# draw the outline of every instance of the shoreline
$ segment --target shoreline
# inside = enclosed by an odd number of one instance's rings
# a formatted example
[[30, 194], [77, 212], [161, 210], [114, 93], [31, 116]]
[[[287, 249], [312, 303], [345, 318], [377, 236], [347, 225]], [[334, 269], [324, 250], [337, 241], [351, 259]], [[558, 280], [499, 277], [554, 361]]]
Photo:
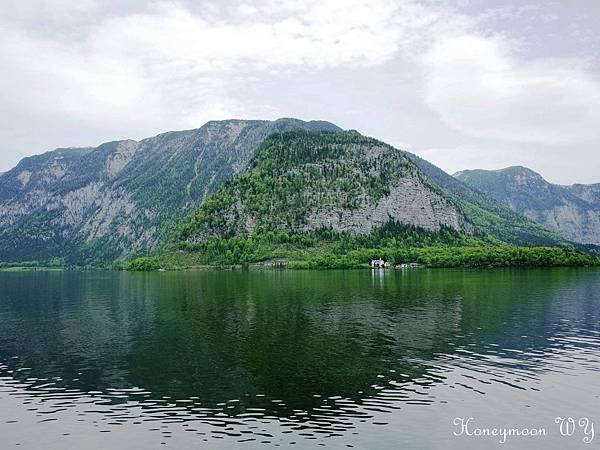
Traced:
[[71, 267], [53, 268], [39, 267], [35, 268], [23, 267], [0, 268], [0, 273], [49, 272], [100, 272], [104, 271], [134, 273], [162, 273], [185, 272], [205, 272], [212, 271], [217, 272], [282, 271], [320, 271], [351, 270], [370, 271], [382, 273], [405, 273], [424, 270], [484, 270], [517, 269], [529, 270], [534, 269], [545, 269], [572, 268], [583, 269], [600, 268], [600, 265], [504, 265], [476, 266], [472, 265], [458, 266], [424, 266], [405, 268], [375, 268], [367, 266], [355, 267], [296, 267], [292, 265], [276, 265], [250, 264], [248, 265], [203, 265], [161, 269], [145, 270], [130, 270], [121, 268], [101, 267]]
[[596, 255], [567, 247], [523, 247], [500, 245], [496, 246], [475, 246], [385, 247], [357, 248], [337, 253], [336, 249], [322, 248], [311, 251], [306, 249], [277, 247], [266, 253], [223, 252], [218, 259], [202, 252], [163, 251], [150, 256], [140, 256], [130, 259], [87, 265], [70, 264], [61, 257], [59, 264], [55, 259], [38, 261], [0, 262], [0, 271], [8, 272], [116, 270], [134, 272], [165, 271], [242, 270], [328, 270], [334, 269], [391, 270], [405, 271], [426, 268], [458, 268], [467, 269], [557, 267], [600, 267], [600, 258]]

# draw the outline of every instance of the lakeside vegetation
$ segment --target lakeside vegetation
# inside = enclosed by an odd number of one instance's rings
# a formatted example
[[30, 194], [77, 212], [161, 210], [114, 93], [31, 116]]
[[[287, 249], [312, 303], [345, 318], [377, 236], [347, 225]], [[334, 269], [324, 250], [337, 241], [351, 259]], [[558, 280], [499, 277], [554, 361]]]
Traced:
[[212, 237], [202, 244], [192, 244], [185, 242], [172, 242], [156, 254], [96, 267], [81, 267], [68, 265], [64, 258], [53, 258], [46, 261], [0, 262], [0, 271], [75, 270], [98, 268], [137, 271], [178, 270], [196, 268], [240, 268], [249, 267], [305, 269], [344, 269], [369, 267], [371, 260], [381, 258], [393, 266], [414, 263], [424, 267], [437, 268], [549, 267], [570, 266], [600, 266], [600, 256], [571, 247], [521, 246], [507, 245], [493, 238], [468, 235], [446, 228], [437, 233], [397, 223], [391, 222], [367, 235], [354, 235], [329, 229], [323, 229], [308, 233], [296, 233], [281, 231], [261, 231], [252, 235], [227, 238]]
[[218, 260], [208, 260], [202, 256], [188, 253], [172, 254], [167, 253], [154, 256], [146, 256], [133, 259], [124, 265], [124, 269], [132, 271], [153, 271], [161, 269], [172, 270], [207, 267], [221, 268], [228, 267], [245, 267], [252, 266], [289, 268], [294, 269], [344, 269], [369, 267], [370, 260], [381, 258], [393, 265], [416, 263], [422, 266], [432, 268], [483, 268], [506, 267], [535, 267], [600, 266], [600, 259], [593, 256], [571, 248], [543, 247], [520, 247], [505, 245], [495, 245], [483, 247], [422, 247], [402, 248], [392, 247], [370, 248], [359, 248], [344, 254], [329, 253], [322, 250], [313, 253], [308, 251], [276, 249], [272, 254], [273, 258], [257, 258], [249, 257], [239, 260], [232, 257], [235, 253], [229, 250]]
[[126, 263], [124, 269], [133, 271], [170, 270], [199, 267], [245, 267], [249, 266], [280, 267], [299, 269], [332, 269], [369, 267], [371, 260], [380, 258], [394, 265], [414, 263], [427, 267], [451, 268], [458, 267], [530, 267], [593, 266], [600, 265], [600, 259], [592, 255], [570, 247], [524, 247], [508, 245], [488, 237], [478, 237], [459, 233], [447, 227], [436, 233], [397, 223], [390, 223], [367, 235], [353, 235], [328, 229], [303, 234], [299, 233], [264, 231], [248, 236], [236, 236], [229, 239], [214, 237], [201, 244], [180, 243], [168, 247], [156, 255], [136, 258]]
[[33, 261], [7, 262], [0, 262], [0, 271], [27, 271], [62, 270], [69, 267], [64, 258], [52, 258], [45, 261], [31, 260]]

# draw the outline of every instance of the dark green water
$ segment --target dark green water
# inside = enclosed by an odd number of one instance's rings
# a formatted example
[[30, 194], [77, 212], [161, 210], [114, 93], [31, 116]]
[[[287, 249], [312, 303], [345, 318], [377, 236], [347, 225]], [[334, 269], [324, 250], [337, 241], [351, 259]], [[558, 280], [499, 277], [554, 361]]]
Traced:
[[[600, 272], [596, 269], [551, 269], [547, 270], [465, 271], [454, 270], [301, 272], [217, 272], [136, 274], [109, 272], [75, 273], [64, 272], [0, 273], [0, 448], [38, 449], [261, 448], [267, 447], [326, 448], [592, 448], [600, 445], [600, 435], [589, 445], [583, 444], [583, 428], [564, 438], [553, 420], [558, 416], [595, 419], [600, 431]], [[547, 427], [547, 437], [509, 437], [505, 445], [496, 437], [454, 436], [453, 418], [473, 416], [478, 426]]]

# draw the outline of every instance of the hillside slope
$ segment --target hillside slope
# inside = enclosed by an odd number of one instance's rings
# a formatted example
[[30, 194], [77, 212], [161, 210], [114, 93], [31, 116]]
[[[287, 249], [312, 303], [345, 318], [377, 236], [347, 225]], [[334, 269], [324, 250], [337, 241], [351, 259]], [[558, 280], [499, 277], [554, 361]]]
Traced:
[[563, 245], [567, 243], [565, 238], [545, 228], [540, 224], [516, 212], [506, 205], [491, 198], [474, 188], [445, 172], [436, 166], [413, 154], [405, 152], [406, 156], [419, 168], [428, 179], [446, 192], [458, 205], [465, 217], [478, 228], [504, 242], [516, 245], [526, 246], [537, 245]]
[[196, 248], [211, 240], [246, 237], [267, 232], [301, 234], [327, 230], [352, 236], [366, 236], [383, 228], [395, 228], [400, 235], [403, 227], [420, 230], [430, 239], [434, 233], [451, 231], [451, 240], [461, 240], [460, 236], [471, 236], [488, 241], [527, 245], [564, 245], [566, 241], [506, 208], [490, 201], [429, 163], [374, 139], [365, 137], [356, 132], [321, 133], [296, 131], [276, 134], [266, 139], [251, 162], [248, 171], [235, 177], [201, 205], [199, 209], [185, 220], [177, 239], [184, 248]]
[[368, 234], [376, 228], [392, 221], [434, 232], [447, 228], [466, 233], [473, 232], [473, 227], [466, 222], [455, 205], [425, 180], [419, 170], [399, 151], [385, 144], [354, 132], [336, 133], [315, 133], [297, 131], [275, 134], [267, 138], [253, 160], [248, 171], [236, 177], [203, 204], [198, 211], [188, 218], [179, 237], [192, 245], [216, 237], [225, 238], [250, 235], [256, 232], [266, 231], [304, 233], [325, 229], [354, 234]]
[[584, 244], [600, 245], [600, 184], [564, 186], [549, 183], [539, 174], [527, 168], [521, 167], [511, 167], [500, 170], [465, 170], [454, 175], [457, 179], [487, 195], [494, 200], [506, 205], [515, 211], [560, 234], [572, 241]]
[[74, 263], [100, 263], [156, 249], [180, 218], [195, 208], [206, 196], [215, 191], [227, 180], [244, 169], [263, 140], [273, 132], [295, 129], [338, 131], [338, 126], [325, 122], [305, 122], [294, 119], [280, 119], [276, 121], [256, 121], [234, 120], [209, 122], [199, 129], [166, 133], [140, 141], [125, 140], [107, 143], [95, 148], [62, 149], [23, 159], [16, 167], [0, 176], [0, 261], [15, 261], [63, 257]]

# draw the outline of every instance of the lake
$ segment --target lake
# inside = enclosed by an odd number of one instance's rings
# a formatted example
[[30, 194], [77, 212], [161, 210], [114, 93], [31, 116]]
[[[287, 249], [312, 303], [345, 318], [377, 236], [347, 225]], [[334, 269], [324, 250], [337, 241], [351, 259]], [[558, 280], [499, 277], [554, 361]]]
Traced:
[[[113, 272], [0, 272], [0, 433], [3, 449], [151, 449], [356, 448], [367, 449], [592, 448], [600, 445], [600, 436], [591, 435], [591, 424], [600, 427], [600, 269], [525, 270], [289, 271], [135, 273]], [[520, 432], [506, 437], [484, 433], [506, 427]]]

